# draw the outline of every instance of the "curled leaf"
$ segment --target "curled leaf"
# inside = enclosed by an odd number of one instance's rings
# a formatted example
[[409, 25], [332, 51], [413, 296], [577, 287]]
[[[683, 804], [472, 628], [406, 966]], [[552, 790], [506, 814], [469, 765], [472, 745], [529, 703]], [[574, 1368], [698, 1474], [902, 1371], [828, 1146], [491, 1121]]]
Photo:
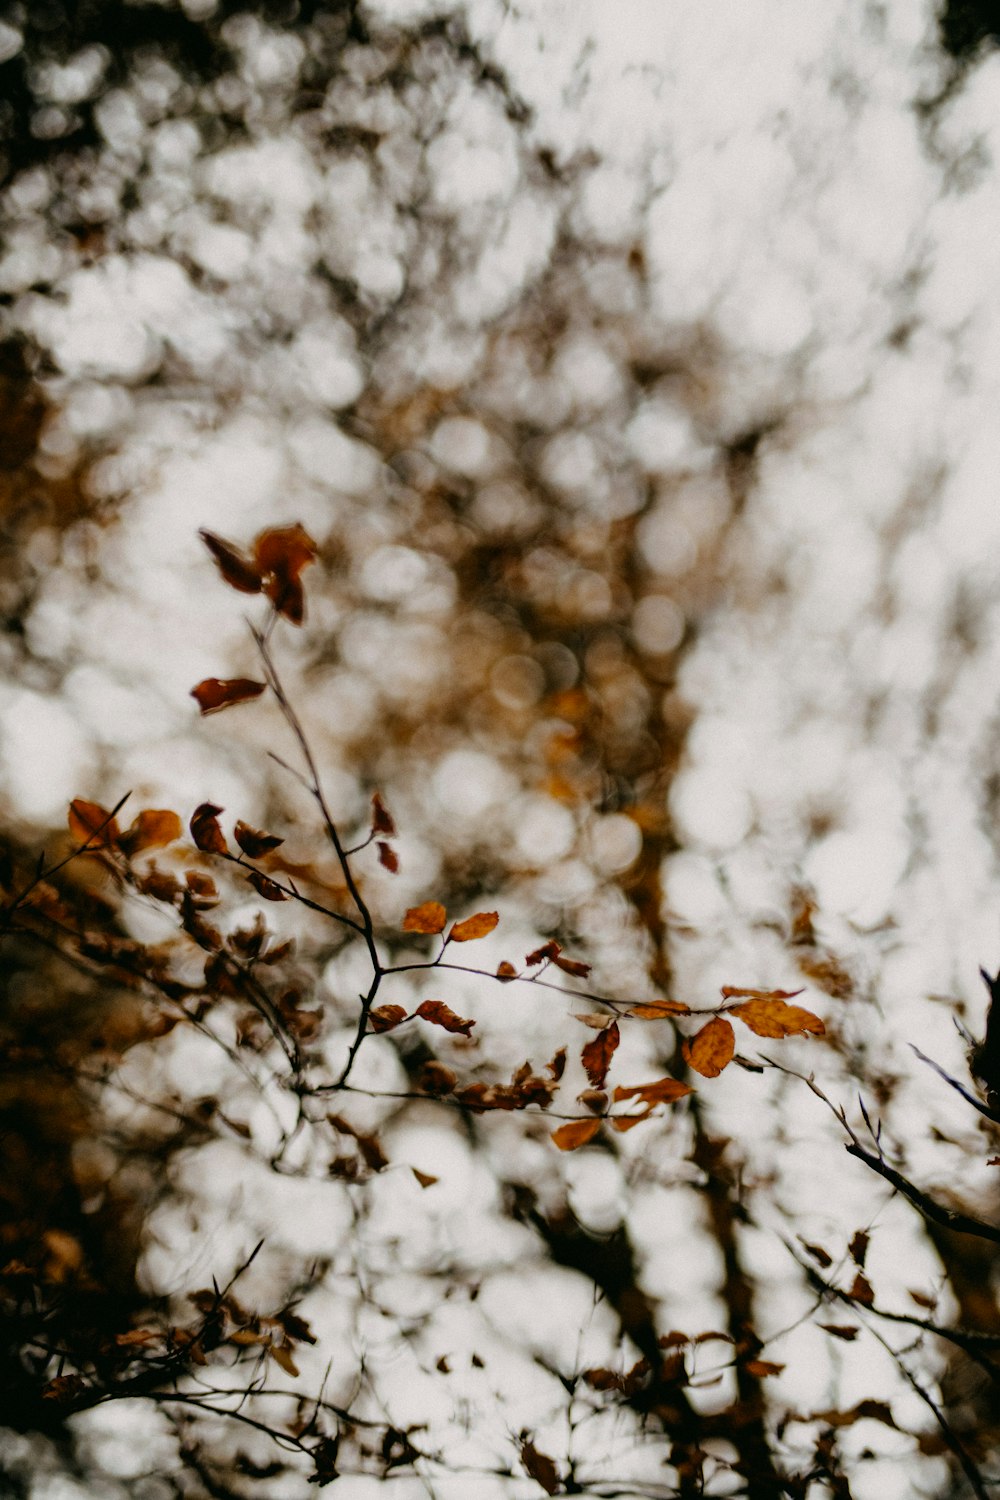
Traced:
[[228, 847], [216, 817], [224, 809], [211, 803], [203, 803], [195, 810], [190, 822], [190, 832], [197, 848], [205, 852], [224, 854], [228, 852]]
[[730, 1013], [736, 1016], [757, 1035], [770, 1038], [778, 1038], [801, 1034], [823, 1035], [826, 1031], [822, 1020], [809, 1011], [801, 1007], [788, 1005], [783, 998], [777, 995], [764, 998], [755, 998], [730, 1007]]
[[230, 543], [203, 528], [199, 534], [212, 555], [223, 579], [236, 590], [247, 593], [260, 593], [262, 586], [262, 577], [254, 563]]
[[440, 902], [429, 901], [406, 911], [402, 924], [402, 930], [423, 934], [436, 934], [442, 932], [447, 921], [445, 908]]
[[70, 805], [68, 815], [68, 827], [74, 839], [94, 850], [114, 847], [119, 842], [120, 832], [116, 819], [100, 805], [83, 799], [74, 799]]
[[502, 961], [498, 966], [496, 972], [496, 977], [503, 982], [508, 982], [517, 977], [517, 971], [514, 965], [506, 961]]
[[552, 962], [561, 970], [572, 975], [585, 978], [590, 974], [592, 965], [582, 961], [566, 958], [557, 953], [552, 958]]
[[377, 841], [378, 856], [380, 864], [391, 873], [398, 873], [399, 867], [399, 860], [397, 855], [390, 845], [383, 841]]
[[248, 881], [264, 899], [275, 902], [281, 902], [289, 899], [287, 893], [276, 883], [260, 872], [253, 869], [247, 876]]
[[475, 1021], [459, 1017], [442, 1001], [428, 1000], [422, 1002], [417, 1008], [415, 1015], [450, 1032], [470, 1036]]
[[397, 832], [394, 820], [384, 803], [380, 794], [376, 791], [371, 798], [372, 816], [371, 826], [374, 833], [393, 837]]
[[234, 828], [234, 837], [241, 850], [250, 858], [259, 858], [280, 846], [284, 839], [256, 829], [242, 821], [237, 821]]
[[390, 1004], [371, 1008], [369, 1015], [369, 1020], [373, 1030], [377, 1033], [385, 1032], [393, 1029], [407, 1019], [407, 1012], [403, 1006]]
[[689, 1066], [704, 1077], [718, 1077], [731, 1060], [735, 1049], [735, 1039], [732, 1025], [722, 1017], [714, 1017], [694, 1037], [686, 1039], [682, 1045], [682, 1053]]
[[620, 1034], [617, 1022], [613, 1021], [610, 1026], [605, 1027], [600, 1033], [582, 1048], [581, 1060], [591, 1084], [595, 1088], [603, 1087], [613, 1055], [619, 1044]]
[[565, 1151], [575, 1150], [590, 1142], [597, 1135], [602, 1122], [598, 1118], [569, 1121], [551, 1133], [551, 1138], [560, 1150]]
[[254, 562], [263, 582], [263, 590], [277, 612], [285, 616], [293, 624], [302, 625], [305, 612], [304, 593], [300, 577], [303, 568], [315, 559], [318, 550], [315, 543], [299, 522], [289, 527], [268, 529], [257, 537], [254, 547]]
[[203, 716], [216, 712], [238, 703], [252, 700], [260, 696], [265, 690], [265, 684], [254, 680], [241, 678], [224, 680], [213, 678], [201, 680], [191, 691], [190, 695], [195, 697]]
[[485, 912], [476, 914], [462, 921], [454, 924], [448, 936], [448, 941], [463, 942], [475, 940], [484, 937], [494, 930], [498, 924], [499, 917], [497, 912]]
[[533, 967], [545, 961], [553, 961], [561, 952], [561, 947], [556, 941], [550, 940], [537, 949], [526, 955], [525, 962], [528, 967]]

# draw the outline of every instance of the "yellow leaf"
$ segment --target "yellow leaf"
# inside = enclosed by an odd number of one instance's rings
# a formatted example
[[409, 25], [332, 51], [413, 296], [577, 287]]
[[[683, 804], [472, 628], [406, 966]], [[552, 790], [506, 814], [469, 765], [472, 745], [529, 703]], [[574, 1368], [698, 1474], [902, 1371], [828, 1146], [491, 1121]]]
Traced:
[[436, 934], [442, 931], [446, 922], [446, 911], [444, 906], [436, 901], [428, 901], [414, 908], [408, 909], [403, 918], [402, 930], [424, 934]]
[[682, 1046], [682, 1053], [691, 1068], [703, 1076], [711, 1078], [719, 1076], [731, 1060], [735, 1049], [735, 1041], [733, 1029], [730, 1023], [722, 1017], [716, 1017], [705, 1025], [694, 1037], [685, 1040]]
[[778, 1038], [801, 1034], [823, 1035], [826, 1031], [823, 1022], [811, 1012], [801, 1007], [788, 1005], [778, 994], [764, 998], [755, 998], [730, 1007], [730, 1013], [736, 1016], [757, 1035], [768, 1038]]
[[454, 924], [449, 935], [448, 941], [463, 942], [479, 939], [487, 935], [495, 929], [499, 921], [498, 912], [484, 912], [475, 914], [463, 921]]
[[117, 844], [120, 835], [117, 822], [102, 806], [83, 799], [74, 799], [69, 806], [68, 821], [70, 833], [80, 844], [88, 844], [90, 849], [109, 848]]

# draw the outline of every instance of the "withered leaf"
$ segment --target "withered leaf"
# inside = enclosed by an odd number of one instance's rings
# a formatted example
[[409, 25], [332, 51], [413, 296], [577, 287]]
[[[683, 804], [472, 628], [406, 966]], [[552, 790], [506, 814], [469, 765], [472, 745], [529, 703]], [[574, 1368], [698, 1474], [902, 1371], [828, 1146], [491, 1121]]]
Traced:
[[443, 1001], [425, 1000], [416, 1008], [415, 1015], [450, 1032], [470, 1036], [475, 1021], [459, 1017]]
[[691, 1008], [682, 1002], [670, 1000], [664, 1000], [638, 1004], [629, 1009], [626, 1014], [631, 1017], [643, 1019], [660, 1019], [675, 1015], [686, 1015], [691, 1013]]
[[300, 1372], [287, 1345], [271, 1344], [268, 1349], [268, 1353], [283, 1370], [291, 1377], [297, 1377]]
[[859, 1270], [849, 1291], [848, 1295], [851, 1299], [861, 1303], [866, 1306], [871, 1306], [874, 1301], [874, 1292], [866, 1276]]
[[937, 1299], [924, 1293], [909, 1288], [909, 1295], [916, 1304], [929, 1310], [937, 1307]]
[[547, 942], [537, 949], [526, 955], [525, 964], [529, 967], [533, 967], [545, 961], [554, 960], [561, 952], [561, 947], [556, 941], [552, 940]]
[[162, 847], [180, 838], [183, 832], [181, 820], [175, 812], [168, 810], [151, 810], [141, 811], [120, 838], [120, 844], [126, 855], [133, 855], [147, 849]]
[[448, 941], [461, 942], [473, 941], [486, 936], [495, 929], [499, 921], [499, 916], [497, 912], [481, 912], [454, 924], [448, 936]]
[[694, 1092], [692, 1086], [671, 1078], [665, 1078], [649, 1084], [625, 1087], [619, 1086], [614, 1089], [613, 1096], [615, 1103], [634, 1098], [651, 1105], [673, 1102]]
[[730, 1013], [736, 1016], [757, 1035], [769, 1038], [778, 1038], [801, 1034], [823, 1035], [825, 1031], [824, 1023], [811, 1012], [801, 1007], [788, 1005], [783, 998], [777, 995], [767, 998], [756, 998], [729, 1007]]
[[613, 1055], [619, 1044], [620, 1034], [617, 1022], [613, 1021], [610, 1026], [605, 1027], [601, 1032], [582, 1048], [581, 1060], [591, 1085], [596, 1088], [603, 1087]]
[[91, 849], [105, 849], [113, 847], [119, 842], [120, 833], [117, 821], [109, 812], [98, 804], [82, 799], [74, 799], [69, 806], [68, 824], [71, 835], [81, 844], [88, 844]]
[[369, 1020], [373, 1030], [378, 1033], [385, 1032], [393, 1029], [407, 1019], [407, 1013], [404, 1007], [394, 1004], [388, 1004], [375, 1007], [369, 1012]]
[[859, 1331], [855, 1325], [848, 1325], [820, 1323], [818, 1327], [841, 1340], [850, 1342], [856, 1338]]
[[832, 1263], [832, 1256], [820, 1245], [807, 1242], [799, 1236], [799, 1241], [808, 1254], [824, 1269], [829, 1267]]
[[373, 832], [391, 837], [395, 835], [397, 831], [394, 820], [384, 803], [380, 794], [376, 791], [371, 798], [372, 814], [371, 828]]
[[610, 1017], [605, 1013], [573, 1013], [573, 1018], [592, 1029], [600, 1031], [604, 1029], [609, 1023]]
[[720, 992], [725, 999], [739, 998], [769, 1000], [787, 1000], [793, 998], [802, 993], [802, 989], [791, 992], [779, 990], [766, 990], [728, 986], [723, 986]]
[[437, 1095], [444, 1095], [452, 1092], [457, 1081], [457, 1076], [454, 1071], [438, 1061], [432, 1059], [425, 1063], [417, 1079], [418, 1086], [427, 1093]]
[[416, 1168], [411, 1166], [411, 1170], [414, 1176], [421, 1187], [426, 1189], [438, 1182], [439, 1177], [423, 1172]]
[[229, 850], [217, 819], [223, 808], [210, 803], [202, 803], [196, 809], [189, 824], [191, 834], [197, 848], [205, 852], [224, 854]]
[[745, 1362], [744, 1367], [748, 1373], [759, 1378], [778, 1375], [784, 1370], [785, 1365], [781, 1363], [774, 1363], [769, 1361], [753, 1359]]
[[265, 690], [266, 684], [249, 679], [241, 678], [224, 680], [213, 678], [201, 680], [189, 693], [195, 698], [203, 716], [216, 712], [238, 703], [252, 700], [260, 696]]
[[257, 537], [254, 547], [254, 561], [263, 581], [263, 590], [277, 612], [285, 616], [292, 624], [301, 625], [305, 612], [304, 593], [300, 579], [302, 569], [315, 559], [319, 549], [299, 522], [289, 527], [268, 529]]
[[528, 1438], [522, 1438], [520, 1445], [520, 1457], [526, 1471], [541, 1487], [550, 1496], [556, 1494], [561, 1485], [558, 1469], [552, 1459], [538, 1450]]
[[864, 1269], [870, 1238], [869, 1233], [859, 1229], [852, 1237], [848, 1247], [851, 1257], [859, 1268]]
[[274, 902], [281, 902], [289, 899], [287, 893], [275, 882], [260, 872], [255, 870], [249, 872], [247, 878], [250, 883], [264, 899]]
[[249, 858], [259, 858], [280, 846], [285, 839], [256, 829], [242, 821], [237, 821], [234, 828], [234, 836], [239, 847]]
[[590, 1142], [599, 1131], [602, 1121], [598, 1118], [570, 1121], [551, 1133], [551, 1138], [560, 1150], [565, 1151], [574, 1150]]
[[508, 982], [517, 977], [517, 971], [514, 965], [507, 961], [502, 961], [498, 966], [496, 972], [496, 977], [503, 982]]
[[247, 593], [257, 593], [261, 591], [262, 581], [261, 575], [255, 564], [230, 543], [203, 528], [199, 534], [212, 555], [224, 580], [236, 590]]
[[396, 874], [399, 869], [399, 860], [397, 855], [390, 845], [383, 841], [377, 841], [378, 856], [380, 864], [391, 873]]
[[714, 1017], [694, 1037], [686, 1039], [682, 1045], [682, 1053], [689, 1066], [704, 1077], [713, 1078], [719, 1076], [731, 1060], [735, 1049], [735, 1041], [733, 1029], [730, 1023], [722, 1017]]
[[402, 930], [423, 934], [436, 934], [442, 932], [447, 920], [445, 907], [437, 901], [429, 901], [406, 911], [402, 924]]
[[566, 958], [557, 954], [552, 956], [552, 961], [560, 970], [575, 976], [584, 978], [590, 975], [592, 965], [582, 961]]

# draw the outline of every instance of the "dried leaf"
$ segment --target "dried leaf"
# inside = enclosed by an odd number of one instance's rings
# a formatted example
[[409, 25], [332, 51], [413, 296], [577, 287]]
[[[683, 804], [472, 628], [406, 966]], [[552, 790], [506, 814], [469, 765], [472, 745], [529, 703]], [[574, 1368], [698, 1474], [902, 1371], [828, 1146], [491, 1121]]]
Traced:
[[805, 992], [801, 989], [791, 992], [776, 990], [765, 990], [727, 986], [723, 986], [720, 991], [724, 999], [740, 998], [768, 1000], [787, 1000]]
[[848, 1247], [849, 1253], [859, 1269], [864, 1269], [870, 1238], [869, 1233], [858, 1229], [852, 1237]]
[[916, 1304], [929, 1310], [936, 1308], [937, 1304], [937, 1299], [924, 1293], [910, 1289], [909, 1294], [912, 1299]]
[[453, 1070], [436, 1060], [432, 1059], [425, 1063], [422, 1068], [417, 1080], [418, 1086], [426, 1093], [440, 1096], [452, 1092], [457, 1081], [457, 1076]]
[[780, 1374], [786, 1368], [784, 1364], [761, 1360], [750, 1360], [745, 1363], [744, 1368], [750, 1375], [761, 1378]]
[[854, 1340], [858, 1336], [859, 1329], [853, 1325], [847, 1325], [820, 1323], [818, 1327], [841, 1340], [849, 1342]]
[[257, 569], [262, 576], [264, 592], [276, 610], [298, 626], [303, 622], [305, 610], [304, 593], [300, 579], [301, 570], [316, 558], [318, 548], [301, 524], [295, 523], [292, 527], [268, 529], [257, 537], [254, 548], [254, 559]]
[[259, 858], [280, 846], [285, 839], [256, 829], [242, 821], [237, 821], [234, 828], [234, 837], [241, 850], [250, 858]]
[[620, 1034], [617, 1022], [613, 1021], [610, 1026], [605, 1027], [599, 1034], [583, 1047], [581, 1054], [581, 1060], [591, 1085], [596, 1088], [603, 1087], [613, 1055], [619, 1044]]
[[407, 1012], [404, 1007], [394, 1004], [389, 1004], [381, 1006], [373, 1007], [369, 1014], [369, 1020], [373, 1031], [377, 1033], [385, 1032], [393, 1029], [407, 1019]]
[[685, 1015], [691, 1013], [691, 1008], [682, 1002], [667, 1000], [636, 1004], [626, 1012], [627, 1016], [643, 1019], [660, 1019], [675, 1015]]
[[255, 870], [248, 873], [247, 879], [250, 883], [264, 899], [274, 902], [281, 902], [289, 899], [287, 893], [276, 883], [260, 872]]
[[561, 1486], [561, 1482], [558, 1470], [553, 1460], [541, 1452], [526, 1438], [522, 1438], [520, 1445], [520, 1455], [522, 1464], [527, 1472], [548, 1495], [555, 1495]]
[[371, 825], [373, 833], [385, 835], [389, 837], [395, 836], [397, 830], [394, 820], [385, 805], [380, 794], [376, 791], [371, 798], [372, 812], [372, 818]]
[[189, 692], [197, 701], [202, 715], [207, 715], [241, 702], [250, 701], [260, 696], [265, 690], [266, 684], [249, 679], [241, 678], [224, 680], [209, 678], [201, 681]]
[[799, 1236], [799, 1241], [808, 1254], [819, 1264], [821, 1268], [828, 1268], [832, 1263], [832, 1257], [822, 1246], [807, 1242]]
[[592, 965], [584, 962], [572, 959], [565, 958], [557, 954], [552, 957], [552, 962], [562, 971], [575, 976], [584, 978], [590, 975]]
[[377, 841], [378, 856], [380, 864], [391, 873], [396, 874], [399, 869], [399, 860], [397, 855], [390, 845], [382, 841]]
[[416, 1168], [411, 1166], [411, 1171], [421, 1187], [425, 1189], [438, 1182], [439, 1178], [433, 1175], [425, 1173]]
[[610, 1017], [605, 1013], [573, 1013], [573, 1018], [592, 1029], [600, 1031], [604, 1029], [609, 1023]]
[[442, 932], [447, 921], [445, 908], [440, 902], [429, 901], [406, 911], [402, 924], [402, 930], [423, 934], [436, 934]]
[[448, 936], [448, 941], [465, 942], [479, 939], [485, 937], [497, 927], [499, 920], [498, 912], [482, 912], [454, 924]]
[[866, 1306], [871, 1306], [874, 1302], [874, 1292], [865, 1275], [860, 1270], [856, 1275], [848, 1294], [850, 1298]]
[[70, 805], [68, 815], [69, 830], [74, 839], [81, 844], [88, 844], [90, 849], [107, 849], [115, 846], [121, 837], [117, 822], [106, 809], [95, 803], [82, 799], [74, 799]]
[[526, 966], [533, 967], [545, 961], [553, 961], [561, 952], [561, 947], [557, 942], [551, 940], [527, 955], [525, 959]]
[[415, 1015], [450, 1032], [469, 1036], [476, 1021], [462, 1018], [457, 1015], [442, 1001], [427, 1000], [418, 1005]]
[[766, 998], [757, 998], [729, 1007], [730, 1014], [735, 1015], [757, 1035], [769, 1038], [778, 1038], [801, 1034], [823, 1035], [825, 1031], [824, 1023], [811, 1012], [803, 1008], [789, 1005], [777, 995]]
[[168, 810], [144, 810], [138, 814], [128, 829], [121, 836], [120, 843], [124, 852], [130, 856], [148, 849], [162, 847], [179, 839], [183, 832], [181, 820], [175, 812]]
[[286, 1345], [271, 1344], [268, 1352], [278, 1365], [291, 1377], [297, 1377], [300, 1373], [289, 1349]]
[[199, 534], [212, 555], [224, 580], [236, 590], [247, 593], [260, 593], [262, 585], [261, 574], [253, 562], [232, 545], [209, 531], [202, 529]]
[[665, 1078], [649, 1084], [615, 1088], [613, 1096], [615, 1102], [636, 1098], [647, 1104], [671, 1103], [694, 1092], [692, 1086], [671, 1078]]
[[560, 1150], [567, 1151], [578, 1149], [592, 1140], [600, 1129], [601, 1119], [595, 1118], [568, 1122], [552, 1132], [551, 1138]]
[[508, 982], [517, 977], [517, 971], [515, 967], [507, 961], [502, 961], [498, 966], [496, 973], [496, 977], [503, 982]]
[[211, 803], [203, 803], [195, 810], [190, 822], [190, 832], [197, 848], [205, 852], [224, 854], [228, 852], [228, 847], [217, 820], [218, 815], [224, 809]]
[[735, 1040], [732, 1025], [722, 1017], [716, 1017], [706, 1024], [694, 1037], [686, 1039], [682, 1045], [682, 1053], [689, 1066], [704, 1077], [713, 1078], [719, 1076], [731, 1060], [735, 1049]]

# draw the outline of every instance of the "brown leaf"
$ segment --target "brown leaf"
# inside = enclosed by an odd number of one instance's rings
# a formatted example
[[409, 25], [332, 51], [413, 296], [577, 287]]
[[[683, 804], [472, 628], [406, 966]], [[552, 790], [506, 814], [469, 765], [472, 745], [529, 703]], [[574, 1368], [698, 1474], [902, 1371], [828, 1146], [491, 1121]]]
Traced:
[[776, 990], [765, 990], [727, 986], [722, 986], [721, 991], [722, 996], [727, 999], [738, 998], [769, 1000], [787, 1000], [793, 998], [802, 993], [802, 989], [791, 992]]
[[465, 942], [479, 939], [486, 936], [496, 928], [499, 921], [498, 912], [482, 912], [454, 924], [448, 936], [448, 941]]
[[382, 841], [377, 841], [378, 856], [380, 864], [391, 873], [396, 874], [399, 869], [399, 860], [397, 855], [390, 845]]
[[208, 803], [203, 803], [195, 810], [190, 822], [190, 832], [197, 848], [205, 852], [224, 854], [228, 852], [228, 847], [217, 820], [217, 815], [223, 811], [221, 807]]
[[870, 1238], [869, 1233], [858, 1229], [853, 1236], [848, 1247], [851, 1257], [859, 1268], [864, 1269]]
[[856, 1275], [848, 1294], [851, 1299], [861, 1303], [866, 1306], [871, 1306], [874, 1301], [874, 1292], [865, 1275], [860, 1270]]
[[453, 1070], [433, 1058], [424, 1064], [417, 1079], [418, 1086], [427, 1093], [437, 1095], [444, 1095], [453, 1091], [458, 1077]]
[[263, 589], [276, 611], [298, 626], [303, 622], [305, 610], [304, 593], [300, 579], [302, 569], [315, 559], [318, 548], [301, 524], [297, 523], [289, 527], [269, 529], [261, 533], [255, 541], [254, 558], [256, 566], [263, 579]]
[[530, 1477], [534, 1479], [548, 1495], [556, 1494], [561, 1485], [558, 1469], [552, 1459], [538, 1450], [527, 1438], [522, 1438], [520, 1445], [521, 1461]]
[[525, 962], [528, 967], [533, 967], [547, 960], [554, 960], [561, 952], [561, 946], [556, 942], [552, 940], [526, 955]]
[[289, 1376], [294, 1377], [298, 1376], [300, 1372], [296, 1365], [289, 1348], [285, 1345], [272, 1344], [267, 1351], [275, 1361]]
[[284, 839], [256, 829], [242, 821], [237, 821], [234, 828], [234, 837], [241, 850], [250, 858], [259, 858], [280, 846]]
[[514, 965], [506, 961], [502, 961], [498, 966], [496, 973], [496, 977], [503, 982], [508, 982], [517, 977], [517, 971]]
[[433, 1175], [425, 1173], [416, 1168], [411, 1166], [411, 1171], [421, 1187], [426, 1189], [438, 1182], [439, 1178]]
[[120, 838], [121, 847], [126, 854], [133, 855], [150, 848], [162, 847], [180, 838], [183, 832], [181, 820], [175, 812], [168, 810], [143, 810]]
[[757, 1035], [769, 1038], [778, 1038], [801, 1034], [823, 1035], [825, 1031], [824, 1023], [811, 1012], [803, 1008], [786, 1004], [784, 999], [775, 996], [767, 998], [755, 998], [729, 1008], [730, 1013], [736, 1016]]
[[394, 820], [384, 803], [380, 794], [376, 791], [371, 798], [372, 812], [372, 819], [371, 826], [374, 833], [393, 837], [397, 831]]
[[820, 1323], [817, 1327], [844, 1341], [852, 1341], [857, 1337], [859, 1330], [855, 1325], [847, 1325]]
[[265, 690], [265, 684], [249, 679], [241, 678], [224, 680], [209, 678], [201, 681], [190, 691], [190, 695], [195, 697], [203, 716], [216, 712], [238, 703], [252, 700], [260, 696]]
[[274, 902], [281, 902], [289, 899], [287, 893], [276, 883], [260, 872], [255, 870], [248, 873], [247, 879], [250, 883], [264, 899]]
[[822, 1246], [807, 1242], [799, 1236], [799, 1241], [810, 1256], [824, 1269], [829, 1267], [832, 1263], [832, 1257]]
[[369, 1020], [374, 1032], [379, 1033], [388, 1031], [393, 1029], [407, 1019], [407, 1012], [403, 1006], [392, 1004], [374, 1007], [369, 1013]]
[[671, 1078], [665, 1078], [649, 1084], [625, 1087], [616, 1087], [613, 1094], [615, 1102], [636, 1098], [647, 1104], [671, 1103], [694, 1092], [692, 1086]]
[[592, 1029], [599, 1031], [603, 1030], [609, 1023], [610, 1017], [605, 1013], [573, 1013], [573, 1018]]
[[619, 1044], [620, 1034], [617, 1022], [614, 1021], [582, 1048], [581, 1060], [591, 1085], [596, 1088], [603, 1087], [613, 1055]]
[[247, 593], [257, 593], [261, 591], [262, 583], [261, 575], [255, 564], [232, 545], [209, 531], [202, 529], [199, 534], [212, 555], [224, 580], [236, 590]]
[[427, 1000], [418, 1005], [415, 1015], [452, 1033], [459, 1033], [469, 1036], [476, 1021], [460, 1018], [443, 1001]]
[[722, 1017], [714, 1017], [694, 1037], [686, 1039], [682, 1045], [682, 1053], [689, 1066], [704, 1077], [718, 1077], [731, 1060], [735, 1049], [735, 1040], [732, 1025]]
[[565, 958], [558, 954], [553, 956], [552, 961], [560, 970], [578, 977], [588, 977], [591, 971], [591, 965], [581, 961]]
[[568, 1122], [552, 1132], [551, 1138], [560, 1150], [565, 1151], [574, 1150], [590, 1142], [600, 1130], [601, 1120], [596, 1118]]
[[626, 1012], [627, 1016], [643, 1019], [659, 1019], [674, 1015], [685, 1015], [691, 1013], [691, 1007], [681, 1002], [670, 1000], [664, 1000], [635, 1005]]
[[445, 907], [437, 901], [429, 901], [406, 911], [402, 924], [402, 930], [424, 934], [436, 934], [442, 932], [447, 920]]
[[746, 1371], [753, 1376], [761, 1378], [780, 1374], [786, 1368], [784, 1364], [761, 1360], [748, 1360], [744, 1366]]
[[68, 815], [69, 830], [75, 840], [82, 844], [88, 844], [90, 849], [107, 849], [115, 846], [119, 841], [120, 833], [117, 821], [101, 805], [82, 799], [74, 799], [70, 805]]
[[926, 1309], [934, 1309], [937, 1305], [937, 1299], [924, 1293], [910, 1289], [909, 1294], [913, 1301]]

